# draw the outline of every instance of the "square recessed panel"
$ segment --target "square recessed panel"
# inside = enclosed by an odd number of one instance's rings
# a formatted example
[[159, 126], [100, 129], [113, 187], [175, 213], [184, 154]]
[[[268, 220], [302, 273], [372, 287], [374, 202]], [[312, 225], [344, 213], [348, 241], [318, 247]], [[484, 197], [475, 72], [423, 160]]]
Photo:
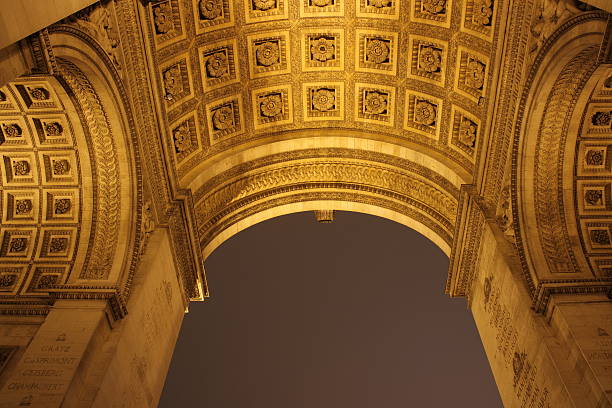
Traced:
[[456, 106], [452, 106], [452, 111], [451, 116], [452, 120], [451, 137], [449, 141], [451, 147], [460, 152], [472, 160], [474, 160], [476, 150], [480, 142], [481, 132], [481, 125], [479, 120], [467, 112]]
[[398, 45], [398, 33], [370, 30], [356, 30], [356, 71], [395, 75], [397, 71]]
[[61, 227], [43, 227], [40, 231], [40, 236], [36, 256], [36, 260], [59, 260], [70, 261], [72, 258], [76, 242], [77, 232], [77, 228]]
[[23, 296], [40, 296], [48, 293], [48, 290], [55, 285], [62, 284], [68, 275], [69, 270], [69, 266], [55, 263], [51, 264], [37, 264], [32, 267], [32, 271], [28, 276], [20, 293]]
[[612, 182], [604, 180], [577, 180], [577, 186], [578, 192], [577, 196], [578, 212], [581, 215], [612, 215]]
[[185, 38], [184, 19], [183, 19], [181, 6], [179, 0], [163, 0], [150, 4], [149, 9], [153, 35], [156, 46], [159, 48], [169, 45]]
[[237, 94], [220, 99], [206, 105], [206, 112], [209, 138], [212, 145], [223, 139], [239, 135], [245, 133], [244, 112], [241, 95]]
[[406, 91], [406, 107], [404, 128], [431, 138], [438, 140], [441, 126], [442, 104], [442, 100], [429, 95], [410, 90]]
[[22, 153], [12, 152], [10, 153], [1, 153], [0, 156], [2, 160], [0, 164], [2, 167], [2, 178], [3, 184], [8, 186], [27, 185], [38, 184], [38, 176], [37, 172], [38, 166], [34, 154], [25, 152]]
[[27, 123], [22, 116], [0, 116], [0, 150], [3, 150], [19, 148], [31, 148], [33, 147], [31, 135]]
[[191, 70], [187, 54], [183, 54], [170, 61], [163, 64], [160, 70], [161, 81], [163, 96], [167, 107], [171, 108], [177, 105], [187, 99], [193, 96], [193, 90]]
[[411, 19], [416, 22], [426, 23], [446, 28], [449, 28], [451, 23], [451, 14], [453, 6], [453, 0], [414, 0], [410, 2], [411, 15]]
[[200, 34], [233, 26], [234, 24], [234, 17], [233, 0], [203, 0], [201, 1], [192, 1], [193, 7], [193, 15], [195, 16], [196, 34]]
[[448, 43], [444, 41], [410, 34], [408, 47], [410, 55], [410, 60], [407, 73], [408, 77], [440, 86], [444, 86], [447, 66], [447, 57]]
[[377, 18], [397, 20], [399, 18], [400, 0], [356, 0], [356, 13], [357, 17], [362, 17]]
[[43, 185], [74, 185], [78, 184], [78, 167], [74, 151], [39, 151], [39, 158], [42, 169], [42, 179]]
[[340, 71], [344, 70], [344, 30], [324, 28], [320, 29], [303, 30], [302, 45], [303, 54], [302, 57], [302, 69], [304, 72], [313, 71]]
[[356, 83], [355, 94], [355, 121], [388, 126], [393, 126], [394, 122], [395, 98], [395, 88], [377, 84], [372, 84]]
[[257, 78], [274, 75], [285, 74], [290, 72], [290, 60], [289, 33], [285, 31], [279, 32], [270, 32], [247, 36], [248, 51], [249, 59], [249, 70], [251, 78]]
[[344, 120], [345, 103], [344, 90], [344, 82], [313, 82], [313, 83], [303, 83], [303, 102], [304, 106], [303, 121]]
[[49, 83], [40, 81], [20, 81], [11, 83], [11, 87], [15, 90], [15, 93], [26, 110], [40, 111], [41, 110], [57, 110], [62, 108], [62, 106], [59, 102], [59, 99], [52, 87]]
[[252, 108], [254, 119], [254, 125], [256, 130], [269, 127], [288, 124], [293, 122], [292, 91], [291, 86], [275, 86], [271, 87], [255, 89], [252, 92]]
[[579, 144], [578, 158], [577, 162], [578, 166], [578, 176], [612, 176], [612, 144], [602, 141], [601, 142], [597, 141], [580, 141]]
[[22, 261], [28, 261], [32, 256], [36, 242], [37, 228], [23, 227], [0, 228], [0, 263], [7, 260]]
[[465, 7], [463, 8], [462, 23], [462, 30], [485, 40], [492, 40], [494, 30], [493, 28], [499, 1], [493, 0], [465, 0]]
[[244, 0], [245, 12], [245, 19], [247, 24], [254, 23], [277, 20], [284, 20], [288, 18], [288, 0]]
[[480, 99], [487, 93], [487, 84], [489, 65], [489, 59], [483, 55], [459, 46], [456, 74], [455, 77], [455, 89], [460, 93], [478, 103]]
[[0, 266], [0, 296], [5, 295], [15, 295], [18, 291], [21, 284], [27, 274], [27, 270], [29, 269], [29, 265], [17, 264], [4, 264]]
[[73, 144], [72, 132], [65, 114], [56, 114], [54, 115], [29, 115], [29, 122], [34, 134], [34, 138], [38, 146], [43, 147], [71, 147]]
[[18, 107], [15, 100], [12, 95], [10, 89], [7, 87], [0, 87], [0, 112], [5, 113], [5, 112], [18, 111]]
[[581, 219], [581, 226], [582, 232], [587, 249], [587, 253], [595, 253], [612, 252], [612, 224], [609, 219]]
[[49, 189], [47, 190], [43, 190], [43, 212], [42, 210], [43, 221], [47, 223], [75, 223], [79, 222], [79, 212], [80, 204], [79, 189]]
[[39, 199], [40, 194], [39, 190], [33, 190], [19, 189], [17, 190], [6, 190], [2, 191], [2, 220], [3, 224], [29, 224], [39, 222], [39, 212], [40, 214]]
[[202, 83], [205, 92], [224, 86], [239, 82], [240, 78], [239, 65], [237, 61], [237, 41], [234, 39], [214, 43], [198, 48], [198, 55], [202, 77]]
[[192, 113], [175, 122], [171, 127], [170, 136], [171, 137], [170, 144], [177, 162], [177, 163], [181, 163], [201, 150], [200, 133], [199, 127], [195, 115]]
[[588, 108], [583, 129], [583, 137], [595, 137], [608, 138], [612, 137], [612, 103], [591, 103]]
[[344, 15], [344, 0], [300, 0], [300, 13], [301, 17], [332, 17]]

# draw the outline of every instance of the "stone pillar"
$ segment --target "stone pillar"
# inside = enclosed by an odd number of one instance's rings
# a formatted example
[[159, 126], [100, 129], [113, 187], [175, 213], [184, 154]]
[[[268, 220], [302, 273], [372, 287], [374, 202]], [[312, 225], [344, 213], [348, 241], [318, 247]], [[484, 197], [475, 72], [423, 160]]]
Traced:
[[[0, 340], [17, 350], [21, 357], [17, 363], [11, 361], [10, 372], [2, 374], [3, 385], [0, 391], [0, 408], [33, 407], [49, 408], [62, 407], [139, 408], [156, 407], [161, 394], [187, 303], [171, 250], [168, 231], [162, 227], [152, 233], [146, 250], [133, 280], [131, 294], [127, 303], [128, 315], [120, 321], [113, 321], [106, 300], [57, 300], [38, 329], [34, 320], [29, 331], [24, 331], [15, 319], [0, 322]], [[23, 335], [10, 343], [6, 336]], [[23, 343], [33, 338], [22, 353]]]
[[532, 302], [525, 286], [524, 278], [511, 267], [510, 259], [504, 254], [490, 228], [486, 226], [479, 248], [479, 254], [468, 298], [471, 309], [505, 408], [611, 408], [608, 392], [612, 390], [612, 303], [603, 295], [578, 296], [574, 295], [553, 295], [548, 305], [547, 314], [538, 314], [531, 307]]
[[612, 407], [612, 303], [604, 295], [583, 295], [579, 296], [565, 295], [553, 295], [548, 310], [551, 326], [554, 330], [558, 343], [556, 353], [561, 360], [566, 362], [566, 386], [571, 389], [585, 390], [584, 401], [585, 406], [602, 407]]
[[105, 317], [106, 301], [61, 300], [56, 302], [34, 337], [17, 365], [0, 391], [0, 408], [31, 406], [49, 408], [62, 406], [62, 402], [94, 333], [100, 324], [106, 324]]

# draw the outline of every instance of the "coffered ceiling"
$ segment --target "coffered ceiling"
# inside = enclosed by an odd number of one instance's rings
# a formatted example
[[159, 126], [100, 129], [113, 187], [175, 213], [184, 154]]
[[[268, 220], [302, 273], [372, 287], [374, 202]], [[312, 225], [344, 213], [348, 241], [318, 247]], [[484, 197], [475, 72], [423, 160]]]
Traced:
[[467, 172], [473, 172], [478, 149], [482, 146], [495, 73], [492, 65], [503, 2], [491, 0], [304, 0], [300, 1], [278, 0], [161, 0], [148, 5], [149, 40], [154, 53], [159, 98], [162, 102], [167, 137], [166, 141], [177, 176], [184, 179], [202, 162], [238, 144], [270, 137], [291, 137], [294, 130], [319, 129], [363, 131], [364, 137], [385, 138], [399, 144], [408, 144], [438, 157]]

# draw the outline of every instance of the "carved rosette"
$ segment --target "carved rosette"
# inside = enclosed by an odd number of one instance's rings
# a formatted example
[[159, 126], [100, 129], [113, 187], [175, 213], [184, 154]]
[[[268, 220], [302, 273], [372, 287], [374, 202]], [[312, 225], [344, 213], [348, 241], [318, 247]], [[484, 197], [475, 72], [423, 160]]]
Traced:
[[331, 60], [335, 58], [335, 48], [334, 41], [324, 37], [320, 37], [312, 42], [310, 48], [311, 58], [317, 61], [324, 62]]

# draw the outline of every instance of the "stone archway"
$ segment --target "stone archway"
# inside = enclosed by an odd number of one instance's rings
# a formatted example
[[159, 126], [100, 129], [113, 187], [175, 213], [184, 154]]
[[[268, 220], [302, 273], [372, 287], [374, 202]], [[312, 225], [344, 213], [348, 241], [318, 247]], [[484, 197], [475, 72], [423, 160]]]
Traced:
[[[446, 293], [468, 298], [506, 406], [607, 406], [612, 385], [606, 372], [612, 351], [604, 333], [609, 333], [610, 244], [608, 154], [611, 52], [609, 13], [575, 0], [482, 0], [317, 2], [212, 0], [108, 0], [88, 8], [28, 38], [21, 46], [28, 51], [33, 75], [15, 79], [0, 95], [0, 120], [3, 128], [2, 213], [0, 282], [2, 323], [30, 330], [18, 341], [17, 357], [9, 358], [15, 347], [6, 348], [4, 373], [6, 406], [51, 394], [46, 405], [104, 406], [155, 405], [183, 312], [190, 302], [208, 296], [201, 260], [221, 241], [259, 220], [304, 208], [319, 210], [346, 208], [395, 219], [419, 231], [449, 254], [451, 262]], [[44, 337], [81, 312], [86, 314], [87, 335], [70, 368], [62, 369], [61, 382], [29, 377], [28, 359], [51, 341], [68, 341], [62, 333]], [[80, 218], [56, 220], [55, 204], [78, 196]], [[72, 142], [48, 133], [70, 128]], [[47, 277], [31, 272], [40, 266], [56, 268]], [[20, 140], [16, 126], [32, 134]], [[123, 372], [126, 381], [117, 384], [114, 374]], [[78, 369], [83, 382], [70, 382]], [[37, 212], [37, 222], [25, 215]]]

